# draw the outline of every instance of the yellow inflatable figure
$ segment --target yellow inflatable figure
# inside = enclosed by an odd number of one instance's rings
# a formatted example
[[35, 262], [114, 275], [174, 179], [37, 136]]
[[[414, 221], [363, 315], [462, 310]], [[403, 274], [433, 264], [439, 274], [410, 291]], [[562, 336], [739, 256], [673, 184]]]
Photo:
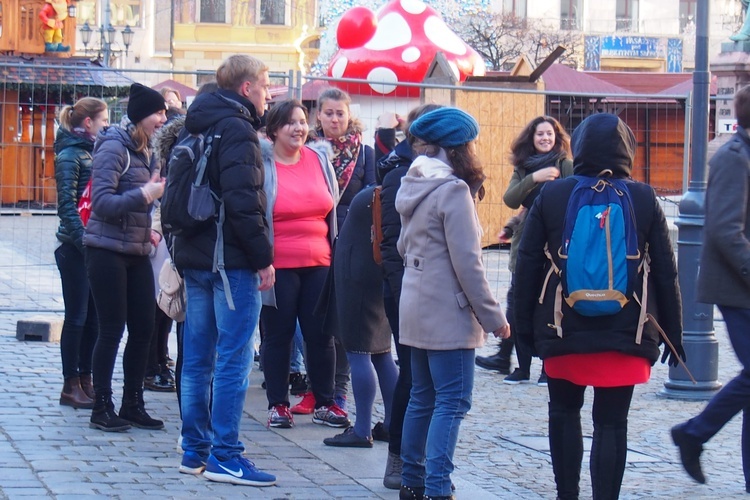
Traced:
[[62, 44], [63, 36], [62, 32], [63, 22], [68, 16], [68, 0], [47, 0], [44, 6], [39, 13], [39, 17], [42, 22], [43, 36], [45, 43], [45, 52], [67, 52], [71, 48]]

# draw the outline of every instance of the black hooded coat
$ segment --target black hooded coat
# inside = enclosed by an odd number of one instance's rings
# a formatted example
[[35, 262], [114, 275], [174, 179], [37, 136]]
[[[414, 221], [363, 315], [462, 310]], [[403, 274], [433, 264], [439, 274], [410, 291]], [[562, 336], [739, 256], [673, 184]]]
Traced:
[[[512, 334], [542, 359], [569, 354], [615, 351], [648, 359], [653, 364], [659, 357], [660, 334], [648, 322], [645, 326], [641, 343], [636, 345], [635, 340], [641, 306], [632, 298], [619, 313], [610, 316], [588, 317], [577, 314], [563, 300], [562, 339], [552, 327], [556, 289], [560, 279], [554, 274], [545, 288], [541, 304], [539, 300], [550, 263], [543, 251], [547, 244], [556, 263], [560, 267], [557, 251], [561, 246], [565, 215], [569, 198], [577, 182], [575, 177], [570, 177], [545, 184], [530, 210], [518, 252], [515, 291], [515, 322]], [[643, 256], [647, 244], [651, 262], [648, 311], [659, 318], [659, 323], [675, 346], [682, 347], [681, 301], [675, 259], [664, 214], [652, 188], [640, 182], [630, 181], [628, 185], [633, 203], [638, 237], [638, 247]], [[597, 114], [585, 119], [573, 133], [574, 175], [595, 177], [608, 168], [614, 178], [630, 179], [636, 143], [632, 130], [613, 114]], [[641, 273], [633, 288], [640, 298], [643, 289]]]
[[[223, 226], [224, 236], [224, 254], [226, 269], [250, 269], [254, 271], [266, 268], [273, 263], [273, 250], [268, 235], [268, 225], [265, 218], [266, 200], [263, 190], [264, 175], [259, 142], [255, 128], [261, 124], [252, 102], [227, 89], [215, 92], [198, 96], [189, 108], [185, 121], [185, 131], [192, 133], [204, 132], [213, 126], [214, 136], [220, 135], [208, 162], [207, 173], [211, 189], [224, 200], [226, 216]], [[193, 236], [177, 236], [174, 241], [175, 263], [179, 269], [212, 270], [217, 231], [214, 220], [206, 222], [206, 229]]]

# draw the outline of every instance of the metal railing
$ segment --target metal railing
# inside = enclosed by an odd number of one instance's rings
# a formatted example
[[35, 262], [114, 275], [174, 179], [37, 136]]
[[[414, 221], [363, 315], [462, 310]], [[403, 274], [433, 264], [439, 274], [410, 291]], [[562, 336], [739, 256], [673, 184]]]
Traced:
[[[496, 240], [497, 231], [512, 212], [502, 204], [502, 195], [512, 172], [509, 160], [509, 145], [530, 118], [541, 113], [556, 117], [570, 133], [589, 113], [614, 112], [632, 128], [638, 142], [633, 177], [652, 185], [660, 196], [669, 217], [677, 216], [677, 205], [686, 184], [690, 141], [690, 103], [687, 95], [615, 95], [550, 92], [499, 88], [487, 83], [456, 86], [448, 84], [398, 84], [396, 95], [379, 92], [393, 86], [395, 82], [379, 82], [307, 76], [291, 73], [273, 73], [272, 83], [279, 92], [277, 99], [292, 96], [302, 98], [311, 110], [310, 121], [312, 127], [316, 121], [315, 100], [323, 87], [335, 85], [352, 94], [352, 114], [360, 119], [365, 126], [364, 143], [371, 144], [379, 115], [390, 111], [405, 116], [411, 108], [423, 102], [436, 102], [459, 106], [474, 114], [481, 126], [478, 149], [488, 176], [486, 187], [490, 194], [479, 206], [485, 230], [485, 245], [492, 245]], [[59, 106], [86, 95], [104, 98], [111, 103], [113, 111], [122, 108], [121, 102], [131, 81], [152, 85], [171, 78], [194, 88], [212, 75], [208, 73], [116, 70], [92, 67], [87, 69], [98, 80], [65, 82], [63, 76], [49, 71], [45, 77], [0, 83], [0, 104], [3, 108], [3, 130], [0, 139], [0, 193], [4, 197], [0, 215], [0, 311], [62, 311], [62, 303], [58, 273], [54, 260], [56, 217], [56, 193], [53, 175], [52, 135], [47, 134], [55, 128], [54, 113]], [[492, 279], [498, 297], [504, 297], [508, 282], [505, 259], [488, 258], [488, 276]], [[8, 106], [17, 106], [17, 122], [10, 124]]]

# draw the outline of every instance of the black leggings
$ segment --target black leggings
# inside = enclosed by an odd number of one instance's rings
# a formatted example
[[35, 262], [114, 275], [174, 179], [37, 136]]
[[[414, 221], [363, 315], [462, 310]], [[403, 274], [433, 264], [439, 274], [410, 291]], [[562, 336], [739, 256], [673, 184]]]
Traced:
[[[594, 388], [594, 395], [592, 416], [595, 425], [619, 424], [626, 421], [634, 389], [633, 385], [618, 387]], [[586, 386], [580, 386], [563, 379], [548, 378], [548, 389], [550, 401], [550, 411], [556, 410], [568, 412], [573, 411], [580, 411], [583, 405]]]
[[83, 374], [87, 375], [92, 372], [92, 355], [98, 332], [98, 323], [96, 310], [90, 290], [83, 253], [74, 245], [70, 243], [62, 243], [54, 252], [56, 262], [61, 276], [63, 297], [65, 308], [65, 316], [60, 341], [63, 375], [66, 380]]
[[323, 330], [322, 318], [314, 314], [328, 271], [328, 267], [307, 267], [301, 268], [276, 270], [275, 292], [277, 307], [263, 306], [261, 316], [264, 334], [262, 352], [262, 358], [269, 408], [281, 404], [289, 406], [289, 377], [292, 342], [298, 320], [306, 346], [306, 362], [310, 386], [316, 400], [316, 407], [329, 406], [333, 403], [334, 389], [335, 357], [333, 337]]
[[168, 368], [168, 340], [173, 324], [173, 320], [168, 316], [157, 306], [155, 309], [155, 317], [147, 367], [146, 372], [146, 377], [152, 377], [165, 372]]
[[90, 285], [99, 318], [99, 335], [93, 352], [93, 376], [94, 388], [97, 395], [112, 395], [112, 377], [118, 349], [127, 323], [128, 336], [123, 358], [124, 390], [129, 391], [142, 390], [145, 371], [154, 323], [155, 305], [153, 273], [148, 256], [140, 256], [128, 255], [99, 248], [88, 248], [86, 252], [86, 262]]

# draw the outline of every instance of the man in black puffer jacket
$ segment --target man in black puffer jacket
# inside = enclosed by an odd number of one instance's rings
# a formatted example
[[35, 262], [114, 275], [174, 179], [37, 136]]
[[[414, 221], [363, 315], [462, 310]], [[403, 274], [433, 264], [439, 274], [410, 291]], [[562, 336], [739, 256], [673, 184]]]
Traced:
[[[655, 307], [649, 312], [657, 316], [676, 353], [665, 347], [662, 360], [677, 366], [679, 354], [683, 359], [681, 304], [675, 259], [664, 214], [652, 188], [648, 185], [630, 180], [636, 145], [634, 134], [626, 124], [615, 115], [603, 113], [593, 115], [584, 120], [573, 133], [574, 176], [546, 183], [529, 212], [518, 252], [515, 293], [515, 324], [511, 325], [517, 341], [544, 359], [548, 377], [550, 449], [558, 499], [578, 499], [580, 470], [583, 451], [580, 413], [587, 385], [594, 386], [593, 419], [594, 428], [590, 464], [593, 498], [618, 498], [625, 467], [627, 450], [627, 418], [635, 384], [648, 382], [651, 367], [659, 357], [660, 338], [651, 321], [645, 323], [641, 338], [637, 339], [643, 296], [643, 273], [639, 273], [632, 286], [634, 293], [618, 313], [600, 316], [585, 316], [577, 313], [563, 300], [561, 305], [562, 319], [554, 317], [556, 301], [561, 300], [557, 287], [562, 279], [554, 272], [546, 283], [545, 276], [551, 265], [545, 254], [547, 248], [558, 269], [563, 269], [558, 252], [561, 247], [568, 201], [578, 181], [575, 176], [591, 177], [605, 176], [625, 181], [632, 200], [640, 257], [651, 259], [651, 272], [648, 278], [649, 298], [654, 298]], [[562, 326], [559, 334], [555, 324]]]
[[[270, 100], [268, 68], [258, 59], [244, 55], [234, 55], [225, 60], [216, 72], [219, 91], [198, 96], [188, 110], [184, 128], [191, 133], [203, 133], [213, 128], [214, 150], [208, 163], [207, 174], [212, 191], [223, 199], [226, 214], [223, 226], [223, 243], [228, 291], [220, 274], [212, 270], [217, 238], [217, 225], [212, 220], [198, 234], [176, 237], [174, 243], [176, 266], [184, 273], [188, 306], [184, 330], [181, 392], [183, 455], [180, 472], [198, 475], [205, 469], [204, 477], [211, 480], [251, 486], [269, 486], [275, 483], [276, 477], [261, 471], [242, 455], [245, 448], [239, 439], [239, 429], [253, 353], [253, 335], [258, 325], [261, 302], [260, 292], [274, 285], [273, 250], [268, 235], [268, 226], [265, 216], [266, 202], [263, 190], [263, 170], [258, 137], [255, 130], [260, 124], [266, 102]], [[213, 378], [213, 404], [209, 409], [209, 385]], [[230, 295], [234, 303], [233, 308], [227, 300]]]

